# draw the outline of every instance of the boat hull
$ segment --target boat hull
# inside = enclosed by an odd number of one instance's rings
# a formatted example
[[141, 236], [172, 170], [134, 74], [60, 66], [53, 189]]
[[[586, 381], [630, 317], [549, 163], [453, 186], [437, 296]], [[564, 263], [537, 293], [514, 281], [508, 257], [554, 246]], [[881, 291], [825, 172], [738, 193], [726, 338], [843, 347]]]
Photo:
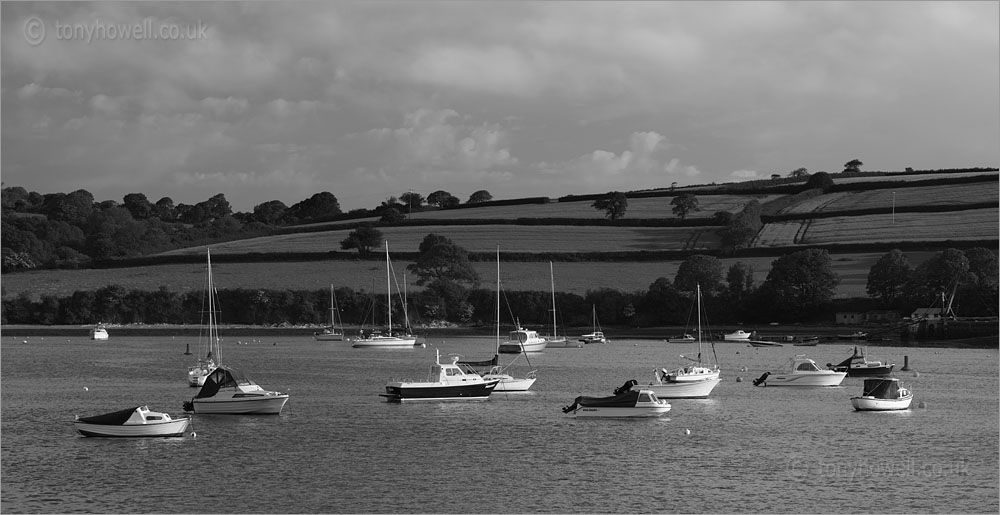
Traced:
[[193, 407], [192, 412], [199, 414], [279, 414], [289, 399], [288, 394], [275, 394], [258, 394], [238, 396], [214, 397], [202, 399], [194, 399], [192, 403]]
[[582, 344], [580, 342], [567, 339], [568, 338], [553, 338], [551, 339], [546, 339], [547, 343], [546, 348], [582, 348]]
[[91, 333], [91, 340], [108, 340], [109, 336], [108, 332], [102, 329], [100, 330], [93, 330]]
[[843, 372], [831, 372], [829, 373], [791, 374], [773, 374], [768, 376], [763, 382], [762, 386], [823, 387], [832, 387], [839, 386], [847, 374]]
[[851, 401], [854, 408], [859, 411], [888, 411], [905, 410], [909, 409], [912, 401], [912, 395], [898, 399], [884, 399], [872, 397], [852, 397]]
[[659, 417], [670, 411], [671, 407], [668, 403], [666, 406], [634, 407], [581, 407], [573, 412], [573, 416], [581, 418], [652, 418]]
[[497, 379], [481, 383], [458, 385], [442, 385], [435, 383], [393, 383], [385, 386], [385, 393], [379, 395], [391, 402], [437, 401], [468, 401], [487, 400], [501, 380]]
[[352, 341], [352, 347], [357, 348], [414, 348], [416, 343], [416, 338], [381, 337], [373, 339], [356, 339]]
[[179, 437], [184, 435], [190, 425], [190, 419], [185, 417], [156, 423], [148, 422], [144, 424], [128, 425], [113, 425], [95, 424], [78, 421], [74, 422], [75, 427], [80, 434], [87, 437]]
[[500, 379], [495, 388], [494, 389], [495, 392], [527, 392], [536, 380], [536, 378], [516, 378], [508, 376], [504, 377], [498, 377], [490, 375], [484, 375], [483, 378], [488, 381], [496, 378]]
[[684, 381], [657, 383], [632, 387], [632, 390], [652, 390], [658, 398], [663, 399], [692, 398], [707, 398], [715, 387], [721, 382], [721, 378], [715, 377], [693, 381]]
[[317, 341], [344, 341], [344, 335], [337, 333], [315, 333], [313, 338]]
[[544, 350], [547, 346], [548, 342], [544, 340], [540, 342], [527, 342], [522, 344], [515, 342], [504, 343], [499, 346], [499, 352], [511, 354], [523, 352], [539, 352]]

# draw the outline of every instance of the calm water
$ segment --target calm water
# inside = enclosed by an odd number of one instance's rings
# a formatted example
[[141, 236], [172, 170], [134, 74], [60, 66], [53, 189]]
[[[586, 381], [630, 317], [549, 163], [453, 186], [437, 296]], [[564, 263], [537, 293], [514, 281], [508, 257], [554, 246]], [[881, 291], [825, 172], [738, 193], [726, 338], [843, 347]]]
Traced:
[[841, 513], [999, 512], [998, 351], [868, 347], [868, 357], [902, 363], [906, 354], [914, 371], [896, 374], [915, 391], [914, 410], [898, 413], [855, 413], [848, 398], [860, 392], [862, 379], [848, 378], [842, 387], [821, 389], [757, 388], [750, 381], [797, 353], [806, 353], [821, 365], [842, 360], [851, 353], [848, 344], [756, 349], [733, 343], [718, 345], [725, 378], [708, 400], [675, 400], [667, 417], [651, 420], [577, 420], [562, 414], [560, 408], [578, 395], [606, 395], [630, 377], [649, 382], [654, 367], [679, 365], [679, 353], [694, 353], [689, 346], [644, 340], [627, 340], [575, 349], [550, 349], [529, 359], [540, 376], [531, 393], [495, 395], [485, 403], [388, 404], [378, 395], [389, 378], [424, 378], [436, 347], [474, 359], [489, 357], [492, 344], [488, 338], [431, 339], [426, 349], [382, 351], [350, 348], [346, 343], [317, 343], [306, 337], [278, 337], [240, 345], [234, 337], [224, 341], [224, 361], [248, 372], [263, 386], [292, 394], [281, 416], [194, 416], [195, 437], [168, 439], [106, 439], [78, 437], [72, 425], [73, 414], [92, 415], [141, 404], [180, 416], [182, 403], [196, 392], [184, 382], [192, 356], [182, 355], [191, 338], [114, 338], [109, 341], [97, 343], [84, 339], [2, 337], [2, 511], [8, 513], [73, 512], [216, 513], [497, 512], [752, 512]]

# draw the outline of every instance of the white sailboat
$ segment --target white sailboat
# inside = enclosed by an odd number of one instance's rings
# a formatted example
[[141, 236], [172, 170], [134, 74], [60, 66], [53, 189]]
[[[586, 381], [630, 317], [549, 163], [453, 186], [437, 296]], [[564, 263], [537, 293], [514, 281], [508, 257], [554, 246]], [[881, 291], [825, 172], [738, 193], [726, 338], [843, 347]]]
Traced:
[[[385, 243], [386, 265], [387, 300], [386, 305], [388, 322], [385, 334], [381, 333], [374, 329], [367, 335], [362, 331], [360, 335], [352, 340], [352, 347], [359, 348], [414, 348], [417, 338], [410, 334], [396, 335], [392, 334], [392, 304], [391, 271], [390, 261], [387, 240]], [[408, 327], [408, 321], [404, 326]]]
[[554, 275], [552, 262], [550, 260], [550, 285], [552, 308], [552, 332], [551, 336], [546, 337], [547, 342], [547, 348], [580, 348], [583, 346], [575, 341], [570, 340], [564, 336], [559, 336], [557, 329], [557, 316], [554, 285]]
[[207, 255], [208, 261], [208, 299], [209, 343], [210, 349], [208, 357], [212, 359], [215, 365], [203, 380], [201, 390], [190, 400], [183, 404], [184, 411], [205, 414], [279, 414], [289, 399], [289, 394], [264, 389], [243, 373], [221, 363], [221, 346], [218, 334], [215, 303], [216, 295], [212, 277], [210, 254], [210, 250]]
[[[495, 323], [496, 331], [496, 348], [494, 357], [491, 361], [483, 362], [463, 362], [463, 364], [475, 366], [491, 366], [489, 372], [481, 375], [486, 381], [499, 380], [494, 390], [498, 392], [527, 392], [537, 379], [535, 370], [531, 370], [525, 377], [521, 378], [514, 377], [508, 373], [508, 369], [517, 361], [518, 356], [505, 366], [500, 364], [500, 310], [501, 300], [500, 295], [501, 289], [499, 259], [499, 247], [497, 253], [497, 287]], [[518, 353], [523, 355], [530, 368], [530, 361], [525, 353]]]
[[596, 305], [592, 306], [593, 326], [592, 332], [581, 336], [580, 341], [587, 344], [596, 343], [606, 343], [607, 341], [602, 330], [601, 329], [597, 320], [596, 313]]
[[330, 285], [330, 300], [331, 304], [330, 311], [330, 325], [319, 332], [314, 333], [315, 340], [320, 341], [343, 341], [344, 337], [344, 330], [339, 314], [339, 308], [337, 303], [333, 284]]
[[216, 369], [221, 358], [218, 330], [215, 317], [216, 313], [216, 307], [215, 303], [217, 296], [214, 285], [211, 266], [210, 249], [207, 253], [208, 266], [206, 286], [205, 290], [207, 298], [207, 310], [203, 311], [203, 323], [205, 314], [207, 318], [207, 334], [202, 334], [205, 338], [204, 355], [200, 356], [197, 362], [188, 369], [187, 381], [190, 387], [203, 387], [207, 376]]
[[[672, 371], [662, 368], [654, 371], [655, 381], [647, 385], [633, 387], [634, 390], [643, 389], [653, 390], [658, 398], [706, 398], [721, 381], [717, 360], [715, 364], [706, 364], [702, 359], [701, 296], [700, 284], [696, 289], [696, 293], [698, 356], [694, 359], [681, 355], [682, 358], [692, 361], [692, 363]], [[714, 355], [714, 343], [712, 347]]]

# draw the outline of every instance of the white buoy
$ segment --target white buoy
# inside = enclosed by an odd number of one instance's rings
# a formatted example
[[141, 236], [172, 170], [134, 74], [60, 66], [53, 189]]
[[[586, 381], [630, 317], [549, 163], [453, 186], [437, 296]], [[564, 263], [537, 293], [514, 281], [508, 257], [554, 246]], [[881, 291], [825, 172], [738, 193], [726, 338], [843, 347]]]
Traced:
[[691, 434], [691, 430], [689, 429], [685, 429], [685, 433], [686, 435], [690, 435]]
[[919, 377], [919, 372], [914, 372], [913, 375], [913, 377]]
[[742, 377], [738, 376], [737, 375], [736, 381], [737, 383], [742, 382]]
[[193, 431], [191, 433], [191, 437], [194, 438], [198, 437], [197, 436], [197, 433]]
[[85, 391], [89, 391], [88, 387], [83, 387], [84, 392]]

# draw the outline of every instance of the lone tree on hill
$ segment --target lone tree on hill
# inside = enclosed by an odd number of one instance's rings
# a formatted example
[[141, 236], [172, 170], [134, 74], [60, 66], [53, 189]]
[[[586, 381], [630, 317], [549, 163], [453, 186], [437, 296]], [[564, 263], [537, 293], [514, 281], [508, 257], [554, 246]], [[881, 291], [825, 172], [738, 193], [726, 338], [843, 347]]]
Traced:
[[427, 204], [443, 208], [453, 207], [461, 203], [459, 199], [448, 192], [442, 190], [438, 190], [427, 196]]
[[860, 169], [863, 164], [859, 159], [853, 159], [845, 164], [844, 167], [843, 173], [858, 173], [861, 171]]
[[484, 190], [479, 190], [471, 194], [467, 202], [469, 204], [485, 202], [492, 200], [492, 195], [488, 191]]
[[627, 209], [628, 203], [627, 198], [623, 192], [613, 191], [607, 194], [603, 197], [594, 201], [592, 205], [595, 209], [606, 211], [606, 217], [613, 221], [623, 217]]
[[371, 249], [380, 244], [383, 240], [383, 235], [378, 229], [368, 226], [363, 226], [349, 233], [348, 237], [340, 242], [341, 248], [344, 250], [357, 249], [360, 256], [366, 257], [371, 254]]
[[677, 196], [672, 199], [670, 203], [673, 206], [672, 211], [675, 215], [679, 216], [681, 220], [685, 219], [688, 213], [700, 211], [697, 197], [690, 193]]
[[804, 168], [799, 168], [790, 172], [788, 176], [793, 178], [806, 177], [810, 175], [807, 169], [803, 167]]

